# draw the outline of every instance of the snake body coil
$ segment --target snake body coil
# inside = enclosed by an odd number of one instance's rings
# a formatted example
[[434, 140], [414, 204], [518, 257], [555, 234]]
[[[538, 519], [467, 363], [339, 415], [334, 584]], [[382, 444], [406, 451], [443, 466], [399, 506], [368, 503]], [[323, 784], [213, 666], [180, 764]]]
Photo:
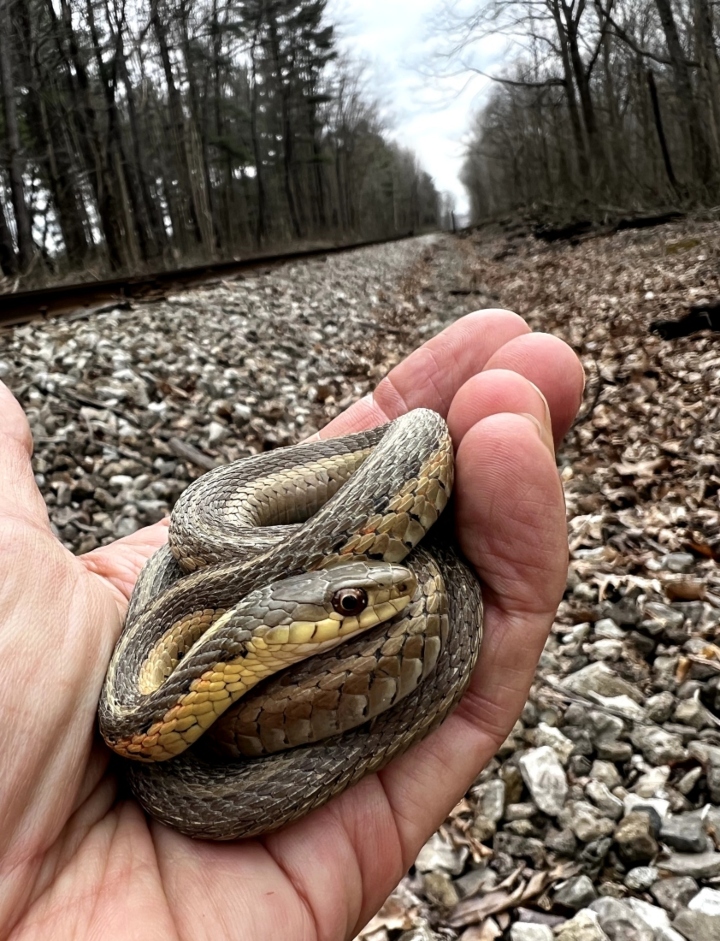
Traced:
[[459, 701], [477, 657], [482, 621], [480, 590], [474, 575], [457, 554], [447, 531], [418, 545], [449, 500], [453, 475], [452, 445], [444, 422], [435, 412], [416, 410], [380, 429], [256, 455], [205, 474], [182, 495], [171, 517], [169, 546], [155, 554], [141, 574], [107, 674], [99, 708], [100, 728], [108, 744], [127, 759], [128, 781], [141, 804], [154, 817], [188, 835], [208, 839], [233, 839], [261, 834], [295, 820], [385, 764], [435, 728]]

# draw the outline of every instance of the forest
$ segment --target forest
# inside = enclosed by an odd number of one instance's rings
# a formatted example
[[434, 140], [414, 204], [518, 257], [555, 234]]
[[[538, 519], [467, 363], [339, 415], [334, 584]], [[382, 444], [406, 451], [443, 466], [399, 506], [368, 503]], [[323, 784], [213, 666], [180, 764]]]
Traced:
[[201, 263], [284, 246], [378, 238], [436, 226], [441, 203], [431, 178], [420, 167], [413, 153], [390, 141], [360, 66], [338, 52], [333, 25], [326, 20], [326, 0], [0, 0], [0, 279], [47, 280], [82, 272], [92, 276]]
[[670, 206], [713, 207], [720, 201], [720, 69], [718, 57], [719, 4], [710, 0], [488, 0], [482, 3], [446, 3], [437, 23], [451, 46], [451, 62], [474, 72], [473, 49], [489, 37], [505, 37], [512, 65], [490, 73], [496, 81], [485, 105], [475, 119], [462, 178], [471, 195], [473, 217], [477, 220], [522, 207], [580, 210], [589, 213]]

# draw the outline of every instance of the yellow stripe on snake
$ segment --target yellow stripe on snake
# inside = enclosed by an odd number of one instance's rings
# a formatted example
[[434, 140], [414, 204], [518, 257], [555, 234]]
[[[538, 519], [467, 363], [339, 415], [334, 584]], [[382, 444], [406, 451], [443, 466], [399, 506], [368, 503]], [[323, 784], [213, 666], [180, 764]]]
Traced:
[[256, 836], [295, 820], [385, 764], [438, 726], [462, 697], [477, 657], [482, 625], [482, 603], [477, 579], [455, 550], [448, 526], [416, 548], [447, 505], [453, 482], [453, 450], [447, 426], [438, 414], [421, 408], [373, 431], [303, 444], [258, 455], [209, 471], [185, 491], [172, 512], [168, 546], [155, 554], [144, 567], [132, 597], [125, 625], [109, 665], [99, 707], [100, 730], [108, 745], [123, 757], [132, 790], [148, 814], [190, 836], [217, 840]]

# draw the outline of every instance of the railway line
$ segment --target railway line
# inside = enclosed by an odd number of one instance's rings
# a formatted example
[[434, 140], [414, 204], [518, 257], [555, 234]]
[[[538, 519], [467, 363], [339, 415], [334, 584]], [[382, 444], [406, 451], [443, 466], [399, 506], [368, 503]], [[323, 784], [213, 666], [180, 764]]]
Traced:
[[284, 253], [248, 256], [244, 258], [160, 271], [141, 275], [60, 285], [32, 290], [0, 293], [0, 329], [52, 317], [80, 314], [84, 316], [124, 304], [159, 300], [173, 293], [223, 278], [241, 278], [247, 274], [265, 271], [290, 263], [345, 253], [364, 248], [393, 243], [416, 237], [414, 231], [389, 238], [332, 246], [324, 246]]

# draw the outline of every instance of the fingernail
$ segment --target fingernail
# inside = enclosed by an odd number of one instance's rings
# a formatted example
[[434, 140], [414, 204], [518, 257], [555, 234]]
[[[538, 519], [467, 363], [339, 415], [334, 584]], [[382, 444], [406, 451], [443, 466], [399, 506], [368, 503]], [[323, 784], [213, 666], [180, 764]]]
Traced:
[[543, 404], [545, 415], [545, 420], [550, 427], [551, 425], [551, 415], [549, 406], [547, 400], [541, 390], [534, 383], [530, 382], [530, 384], [536, 391]]
[[542, 442], [553, 456], [555, 455], [554, 443], [551, 431], [546, 423], [541, 422], [533, 415], [529, 413], [519, 413], [529, 421], [536, 429], [539, 437]]
[[548, 446], [551, 453], [555, 454], [552, 420], [550, 409], [546, 398], [543, 393], [532, 381], [531, 383], [542, 403], [544, 412], [544, 431], [543, 440]]
[[527, 420], [532, 423], [536, 430], [538, 435], [541, 439], [544, 433], [543, 427], [541, 423], [536, 417], [529, 413], [522, 413], [518, 413]]

